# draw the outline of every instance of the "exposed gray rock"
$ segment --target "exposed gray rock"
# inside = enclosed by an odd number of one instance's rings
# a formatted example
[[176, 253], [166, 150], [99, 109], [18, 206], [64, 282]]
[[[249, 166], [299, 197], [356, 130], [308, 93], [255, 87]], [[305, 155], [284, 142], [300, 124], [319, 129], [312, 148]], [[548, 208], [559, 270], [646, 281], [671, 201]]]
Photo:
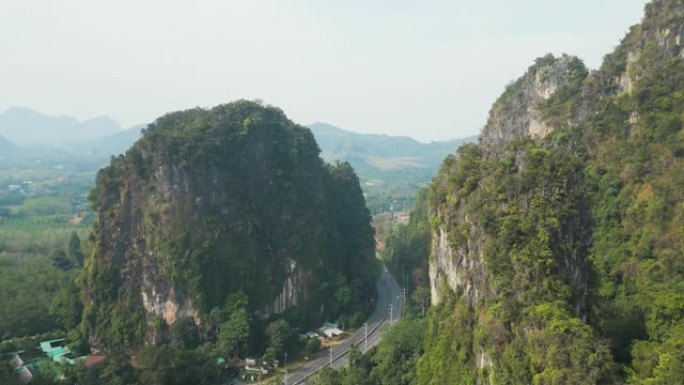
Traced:
[[550, 55], [538, 60], [536, 64], [529, 69], [526, 74], [513, 84], [509, 85], [504, 93], [496, 102], [491, 109], [489, 119], [480, 136], [480, 142], [489, 149], [499, 146], [516, 139], [529, 138], [544, 138], [556, 129], [545, 121], [541, 108], [542, 103], [549, 100], [558, 90], [572, 83], [578, 75], [572, 72], [577, 69], [578, 58], [566, 55], [556, 58]]

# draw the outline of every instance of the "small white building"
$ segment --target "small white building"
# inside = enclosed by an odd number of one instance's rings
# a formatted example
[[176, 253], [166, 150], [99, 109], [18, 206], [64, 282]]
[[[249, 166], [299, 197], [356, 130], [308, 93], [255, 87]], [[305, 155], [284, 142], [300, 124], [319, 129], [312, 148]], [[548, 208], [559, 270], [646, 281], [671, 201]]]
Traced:
[[338, 325], [326, 322], [326, 323], [322, 324], [324, 325], [318, 330], [328, 338], [332, 338], [340, 335], [343, 334], [343, 331], [339, 329]]

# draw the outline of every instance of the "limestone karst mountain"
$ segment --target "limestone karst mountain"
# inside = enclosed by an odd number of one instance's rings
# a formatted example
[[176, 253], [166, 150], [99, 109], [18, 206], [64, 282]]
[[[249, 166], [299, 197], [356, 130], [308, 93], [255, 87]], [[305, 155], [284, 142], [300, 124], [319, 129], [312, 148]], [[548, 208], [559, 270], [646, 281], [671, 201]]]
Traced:
[[433, 311], [424, 355], [419, 364], [419, 384], [442, 384], [458, 377], [461, 383], [516, 384], [601, 384], [605, 383], [678, 384], [684, 377], [684, 271], [682, 263], [684, 211], [684, 130], [684, 5], [681, 1], [655, 0], [646, 7], [646, 15], [641, 24], [633, 27], [614, 52], [606, 56], [600, 69], [589, 74], [579, 59], [567, 56], [541, 58], [495, 102], [478, 145], [467, 145], [445, 161], [430, 190], [430, 212], [433, 229], [430, 271]]
[[208, 110], [196, 109], [165, 115], [149, 126], [142, 137], [126, 154], [113, 159], [111, 165], [99, 172], [91, 201], [99, 214], [91, 235], [95, 249], [87, 259], [83, 287], [85, 306], [82, 328], [94, 345], [108, 350], [118, 345], [139, 346], [145, 340], [152, 343], [158, 334], [153, 325], [170, 324], [183, 317], [192, 317], [197, 325], [206, 328], [211, 309], [223, 306], [232, 295], [246, 295], [248, 311], [257, 319], [264, 319], [273, 314], [291, 311], [304, 325], [334, 316], [343, 311], [351, 314], [367, 305], [375, 292], [376, 265], [370, 220], [355, 173], [348, 164], [327, 165], [319, 158], [319, 149], [310, 131], [289, 121], [279, 109], [241, 100]]

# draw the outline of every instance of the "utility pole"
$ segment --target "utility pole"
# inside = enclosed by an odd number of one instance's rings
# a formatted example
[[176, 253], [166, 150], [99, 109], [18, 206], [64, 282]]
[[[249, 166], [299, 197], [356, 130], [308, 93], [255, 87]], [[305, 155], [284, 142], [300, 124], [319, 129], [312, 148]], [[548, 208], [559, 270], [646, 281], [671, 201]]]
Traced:
[[403, 317], [404, 311], [405, 313], [406, 297], [406, 287], [405, 285], [402, 289], [402, 305], [401, 314]]
[[332, 346], [330, 346], [329, 349], [329, 365], [332, 370]]
[[405, 275], [406, 277], [405, 268], [405, 264], [402, 264], [402, 279], [404, 282], [403, 281], [404, 287], [406, 286]]
[[402, 278], [403, 282], [402, 295], [402, 304], [401, 315], [403, 316], [405, 309], [407, 290], [408, 278], [408, 274], [405, 270], [405, 264], [403, 264], [402, 267]]
[[393, 321], [393, 308], [392, 304], [389, 305], [390, 325], [392, 325]]
[[368, 350], [368, 324], [366, 321], [364, 324], [365, 336], [364, 352], [365, 354]]
[[288, 355], [286, 350], [285, 355], [285, 363], [284, 367], [285, 371], [285, 384], [287, 385], [288, 381], [288, 374], [287, 361]]

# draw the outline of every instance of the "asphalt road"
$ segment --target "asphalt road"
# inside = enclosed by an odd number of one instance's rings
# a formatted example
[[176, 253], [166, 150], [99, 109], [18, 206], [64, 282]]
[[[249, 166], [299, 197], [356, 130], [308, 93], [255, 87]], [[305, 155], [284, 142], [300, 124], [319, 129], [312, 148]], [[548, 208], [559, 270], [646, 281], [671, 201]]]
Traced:
[[[376, 307], [373, 313], [366, 321], [368, 325], [368, 350], [379, 343], [382, 338], [382, 332], [386, 327], [400, 318], [402, 311], [401, 288], [390, 272], [383, 267], [383, 272], [376, 285], [378, 293]], [[350, 337], [332, 349], [332, 356], [333, 360], [332, 367], [336, 369], [346, 366], [348, 362], [347, 353], [352, 344], [357, 345], [362, 352], [366, 351], [364, 342], [365, 330], [362, 326]], [[288, 374], [288, 379], [285, 385], [295, 385], [306, 384], [306, 379], [317, 371], [329, 365], [331, 356], [327, 353], [324, 357], [320, 357], [309, 362]], [[392, 318], [390, 321], [389, 310], [390, 303], [392, 307]]]

